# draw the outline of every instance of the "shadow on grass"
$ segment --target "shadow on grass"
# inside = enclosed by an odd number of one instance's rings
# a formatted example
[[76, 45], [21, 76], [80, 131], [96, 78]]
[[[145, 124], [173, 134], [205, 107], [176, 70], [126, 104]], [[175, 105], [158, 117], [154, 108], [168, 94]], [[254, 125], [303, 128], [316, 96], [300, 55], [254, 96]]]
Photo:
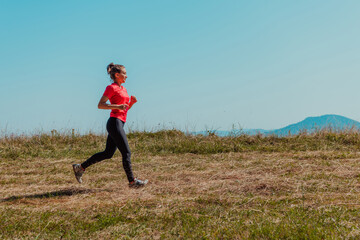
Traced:
[[74, 188], [70, 188], [66, 189], [43, 193], [28, 195], [12, 196], [7, 198], [1, 199], [0, 198], [0, 202], [9, 202], [21, 199], [43, 199], [62, 196], [70, 196], [80, 194], [94, 193], [97, 192], [107, 191], [109, 190], [105, 190], [97, 189], [99, 190], [93, 189], [81, 189]]

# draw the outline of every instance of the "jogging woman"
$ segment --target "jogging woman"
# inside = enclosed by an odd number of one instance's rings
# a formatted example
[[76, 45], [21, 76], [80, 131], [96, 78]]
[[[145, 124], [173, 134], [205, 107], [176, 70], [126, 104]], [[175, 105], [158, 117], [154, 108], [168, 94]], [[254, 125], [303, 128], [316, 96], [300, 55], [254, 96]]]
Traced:
[[[113, 81], [113, 84], [107, 86], [105, 91], [99, 102], [98, 107], [100, 109], [111, 109], [110, 117], [106, 126], [108, 134], [105, 151], [95, 154], [81, 164], [73, 164], [73, 168], [76, 178], [79, 183], [82, 183], [82, 176], [85, 171], [85, 169], [94, 164], [103, 160], [112, 158], [117, 148], [119, 149], [122, 155], [122, 162], [130, 187], [139, 187], [144, 186], [147, 182], [147, 180], [144, 181], [134, 178], [131, 165], [131, 159], [130, 161], [131, 154], [130, 150], [124, 129], [124, 123], [125, 125], [128, 110], [138, 101], [133, 95], [130, 99], [127, 90], [121, 85], [126, 82], [127, 75], [125, 66], [111, 63], [107, 66], [107, 71]], [[109, 99], [110, 104], [106, 104]]]

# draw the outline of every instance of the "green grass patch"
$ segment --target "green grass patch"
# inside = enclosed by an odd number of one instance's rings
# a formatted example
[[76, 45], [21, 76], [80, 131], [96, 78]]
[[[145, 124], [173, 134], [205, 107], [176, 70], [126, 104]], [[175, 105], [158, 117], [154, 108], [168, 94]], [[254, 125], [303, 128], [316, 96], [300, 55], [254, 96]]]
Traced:
[[321, 239], [356, 238], [360, 237], [358, 230], [360, 217], [359, 211], [350, 208], [333, 206], [317, 208], [294, 205], [295, 201], [278, 201], [266, 202], [260, 199], [253, 201], [249, 204], [229, 201], [213, 198], [199, 198], [192, 201], [178, 201], [164, 207], [155, 202], [132, 201], [120, 208], [115, 206], [111, 208], [98, 209], [94, 211], [80, 211], [76, 212], [60, 211], [34, 212], [26, 210], [1, 209], [0, 226], [0, 237], [5, 238], [32, 238], [45, 239], [54, 238], [73, 239], [100, 238], [104, 236], [110, 239], [123, 238], [127, 239], [150, 237], [158, 237], [164, 239]]
[[[199, 135], [195, 136], [191, 135], [187, 135], [177, 130], [164, 130], [155, 133], [145, 132], [131, 132], [128, 136], [132, 151], [139, 153], [163, 154], [181, 154], [185, 153], [202, 154], [211, 154], [233, 152], [249, 152], [253, 151], [268, 152], [286, 152], [309, 151], [342, 151], [343, 153], [332, 156], [323, 156], [324, 159], [331, 157], [335, 158], [350, 157], [354, 155], [353, 152], [360, 151], [360, 134], [357, 132], [330, 132], [322, 131], [308, 135], [303, 134], [283, 137], [258, 135], [254, 136], [242, 135], [230, 137], [219, 137], [215, 135], [205, 136]], [[74, 158], [81, 159], [100, 151], [104, 149], [107, 136], [88, 134], [89, 135], [51, 134], [44, 133], [28, 137], [26, 136], [5, 136], [0, 139], [0, 149], [1, 157], [14, 160], [39, 157], [44, 158]]]

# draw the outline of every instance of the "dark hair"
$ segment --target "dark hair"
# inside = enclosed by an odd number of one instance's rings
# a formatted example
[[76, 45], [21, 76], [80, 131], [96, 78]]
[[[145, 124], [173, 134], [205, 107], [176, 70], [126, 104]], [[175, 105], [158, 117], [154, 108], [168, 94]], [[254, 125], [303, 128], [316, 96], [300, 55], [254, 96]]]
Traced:
[[125, 67], [122, 65], [111, 63], [107, 66], [107, 73], [111, 76], [109, 77], [113, 80], [115, 80], [115, 73], [121, 73], [122, 71]]

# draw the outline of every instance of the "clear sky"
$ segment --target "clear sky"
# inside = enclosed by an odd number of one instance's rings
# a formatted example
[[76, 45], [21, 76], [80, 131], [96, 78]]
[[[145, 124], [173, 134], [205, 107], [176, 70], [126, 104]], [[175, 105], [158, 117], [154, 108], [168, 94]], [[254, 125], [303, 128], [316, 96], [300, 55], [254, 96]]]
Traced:
[[275, 0], [240, 1], [194, 0], [78, 1], [0, 1], [0, 131], [8, 133], [47, 131], [51, 129], [64, 130], [73, 128], [81, 132], [92, 131], [97, 132], [105, 131], [105, 125], [110, 111], [97, 109], [97, 103], [110, 81], [105, 68], [110, 62], [126, 65], [128, 77], [125, 85], [130, 95], [135, 95], [139, 101], [129, 112], [127, 125], [133, 129], [154, 130], [164, 127], [173, 127], [188, 131], [209, 129], [228, 130], [234, 124], [243, 128], [275, 129], [300, 121], [309, 116], [317, 116], [325, 114], [338, 114], [360, 121], [360, 115], [360, 66], [360, 1], [306, 0], [299, 1]]

